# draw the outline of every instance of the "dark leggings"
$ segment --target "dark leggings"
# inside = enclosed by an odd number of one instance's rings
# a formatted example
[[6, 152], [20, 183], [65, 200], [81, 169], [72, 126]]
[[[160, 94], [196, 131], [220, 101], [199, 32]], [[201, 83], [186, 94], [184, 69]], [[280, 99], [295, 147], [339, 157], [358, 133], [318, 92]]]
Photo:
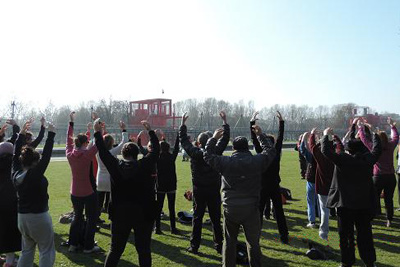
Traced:
[[384, 198], [386, 213], [387, 220], [388, 220], [392, 221], [393, 219], [394, 208], [393, 207], [393, 201], [394, 193], [396, 185], [396, 179], [395, 174], [386, 174], [382, 175], [378, 175], [373, 177], [374, 187], [375, 187], [376, 199], [376, 213], [380, 207], [380, 196], [383, 189], [384, 193]]
[[159, 208], [156, 221], [156, 228], [160, 230], [161, 224], [160, 219], [161, 212], [163, 208], [165, 197], [167, 194], [169, 213], [171, 230], [177, 229], [176, 228], [175, 208], [176, 194], [175, 192], [172, 193], [157, 193], [158, 204], [159, 204], [158, 208]]

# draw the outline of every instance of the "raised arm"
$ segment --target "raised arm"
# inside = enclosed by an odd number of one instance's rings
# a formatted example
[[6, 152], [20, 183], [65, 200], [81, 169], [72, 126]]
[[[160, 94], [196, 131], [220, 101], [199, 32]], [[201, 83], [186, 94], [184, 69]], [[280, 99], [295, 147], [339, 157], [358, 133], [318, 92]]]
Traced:
[[366, 137], [365, 128], [366, 127], [368, 126], [366, 126], [361, 124], [358, 128], [359, 128], [359, 136], [364, 145], [371, 151], [373, 146], [372, 142]]
[[14, 144], [18, 136], [19, 131], [20, 133], [20, 128], [15, 121], [16, 120], [10, 119], [9, 118], [6, 122], [6, 123], [11, 125], [12, 126], [12, 130], [13, 130], [12, 136], [8, 141], [12, 143], [13, 144]]
[[398, 131], [396, 127], [396, 123], [390, 118], [392, 117], [388, 117], [388, 122], [391, 128], [391, 138], [390, 142], [394, 148], [396, 147], [399, 142], [399, 135]]
[[68, 157], [70, 156], [72, 152], [74, 147], [73, 143], [73, 139], [74, 123], [75, 112], [74, 111], [70, 113], [70, 121], [68, 127], [66, 141], [66, 156]]
[[356, 137], [356, 126], [359, 121], [359, 118], [357, 118], [353, 119], [353, 120], [350, 131], [350, 139], [355, 139]]
[[180, 126], [179, 135], [181, 144], [184, 150], [185, 150], [189, 157], [196, 159], [204, 158], [203, 157], [203, 152], [198, 148], [194, 146], [193, 145], [189, 140], [188, 136], [187, 135], [187, 127], [185, 124], [186, 121], [188, 117], [185, 112], [182, 118], [182, 125]]
[[216, 153], [216, 146], [218, 139], [220, 139], [223, 135], [224, 129], [220, 128], [215, 131], [213, 137], [208, 140], [205, 148], [204, 157], [205, 162], [212, 167], [212, 168], [220, 173], [223, 173], [226, 167], [225, 161], [226, 163], [230, 157], [220, 155]]
[[313, 159], [313, 157], [311, 153], [307, 148], [306, 142], [309, 135], [309, 133], [308, 132], [303, 134], [299, 149], [300, 149], [300, 153], [304, 156], [308, 163], [312, 163]]
[[262, 129], [257, 125], [253, 126], [253, 130], [257, 137], [260, 143], [262, 148], [262, 152], [258, 155], [255, 157], [262, 157], [263, 164], [261, 164], [261, 168], [262, 172], [265, 172], [268, 168], [271, 163], [277, 155], [276, 150], [273, 143], [271, 138], [267, 137], [266, 135], [262, 133]]
[[50, 123], [49, 122], [48, 134], [45, 145], [43, 149], [42, 156], [38, 164], [34, 169], [35, 171], [40, 173], [42, 175], [44, 174], [47, 168], [51, 158], [54, 143], [55, 131], [55, 127]]
[[223, 110], [219, 114], [221, 118], [223, 121], [223, 130], [224, 130], [222, 138], [219, 139], [216, 145], [216, 152], [218, 155], [222, 155], [227, 146], [229, 142], [230, 136], [230, 127], [227, 123], [227, 119], [226, 114]]
[[30, 146], [34, 148], [35, 148], [40, 144], [44, 137], [45, 129], [45, 119], [43, 116], [40, 121], [41, 121], [41, 126], [38, 136], [35, 140], [30, 143]]
[[255, 125], [257, 120], [258, 120], [257, 115], [260, 113], [256, 112], [252, 115], [252, 117], [250, 121], [250, 127], [251, 137], [256, 153], [261, 153], [262, 151], [261, 145], [260, 144], [258, 140], [256, 135], [253, 130], [253, 126]]
[[382, 152], [382, 150], [381, 141], [379, 137], [375, 132], [373, 135], [372, 141], [373, 145], [372, 146], [371, 155], [368, 159], [370, 164], [372, 165], [376, 163], [378, 160]]
[[6, 129], [7, 131], [7, 124], [4, 124], [0, 129], [0, 142], [3, 142], [4, 141], [5, 133]]
[[160, 147], [159, 140], [156, 134], [151, 128], [150, 124], [146, 121], [143, 121], [141, 122], [145, 128], [148, 132], [150, 137], [150, 142], [152, 147], [151, 152], [150, 150], [146, 156], [145, 156], [140, 160], [142, 164], [155, 164], [157, 161], [159, 157], [160, 151]]
[[17, 136], [16, 142], [14, 146], [14, 151], [12, 163], [12, 172], [15, 173], [22, 170], [22, 165], [19, 159], [21, 152], [22, 147], [25, 145], [26, 141], [26, 133], [27, 131], [30, 127], [30, 121], [27, 121], [24, 125], [19, 134], [17, 134], [18, 138]]
[[275, 143], [275, 148], [277, 153], [280, 154], [281, 154], [282, 147], [284, 134], [284, 121], [283, 117], [279, 111], [277, 111], [277, 116], [279, 120], [279, 131], [277, 139]]
[[332, 129], [330, 128], [328, 128], [324, 130], [324, 135], [322, 139], [321, 146], [321, 151], [324, 156], [332, 161], [334, 164], [339, 165], [341, 164], [341, 156], [333, 151], [331, 148], [331, 144], [329, 138], [332, 134]]
[[180, 146], [179, 137], [179, 133], [177, 133], [175, 141], [173, 153], [172, 154], [175, 161], [178, 155]]
[[144, 156], [146, 156], [148, 153], [147, 149], [146, 149], [142, 146], [141, 139], [142, 131], [141, 131], [138, 136], [137, 139], [137, 143], [140, 153]]
[[127, 141], [128, 143], [129, 138], [128, 133], [126, 130], [126, 126], [124, 122], [122, 121], [120, 121], [119, 125], [122, 132], [122, 138], [120, 143], [115, 147], [110, 150], [110, 153], [115, 156], [120, 154], [123, 146]]

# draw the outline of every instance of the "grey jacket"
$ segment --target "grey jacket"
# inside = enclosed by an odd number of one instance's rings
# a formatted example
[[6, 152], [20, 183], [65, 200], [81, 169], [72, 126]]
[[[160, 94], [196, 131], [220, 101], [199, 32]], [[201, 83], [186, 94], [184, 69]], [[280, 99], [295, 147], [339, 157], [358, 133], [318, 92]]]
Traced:
[[215, 148], [217, 141], [215, 138], [210, 138], [207, 143], [206, 150], [204, 154], [204, 159], [208, 164], [222, 175], [222, 201], [224, 206], [258, 205], [260, 197], [261, 181], [262, 173], [265, 172], [275, 157], [276, 153], [272, 140], [263, 134], [257, 137], [261, 144], [262, 150], [261, 154], [254, 155], [249, 151], [236, 151], [230, 156], [226, 156], [216, 155]]

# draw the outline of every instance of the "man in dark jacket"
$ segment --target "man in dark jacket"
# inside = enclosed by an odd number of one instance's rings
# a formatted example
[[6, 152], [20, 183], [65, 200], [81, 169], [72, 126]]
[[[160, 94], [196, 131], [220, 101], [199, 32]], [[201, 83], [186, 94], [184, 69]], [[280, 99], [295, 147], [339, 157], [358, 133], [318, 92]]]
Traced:
[[261, 250], [259, 244], [261, 232], [259, 205], [260, 197], [260, 186], [262, 177], [262, 173], [266, 171], [276, 155], [276, 151], [270, 138], [262, 134], [261, 128], [258, 125], [254, 125], [254, 130], [262, 146], [263, 152], [253, 156], [249, 150], [247, 138], [240, 136], [234, 139], [233, 143], [234, 153], [230, 156], [223, 156], [216, 154], [216, 144], [223, 134], [223, 129], [216, 130], [212, 138], [208, 140], [204, 157], [205, 161], [217, 171], [222, 174], [222, 197], [224, 212], [224, 229], [225, 237], [223, 249], [223, 266], [226, 267], [236, 266], [236, 246], [238, 234], [241, 226], [243, 227], [249, 253], [249, 258], [250, 266], [261, 266]]
[[[193, 200], [194, 204], [193, 227], [190, 246], [187, 251], [197, 254], [201, 242], [202, 220], [207, 206], [213, 227], [214, 241], [214, 245], [217, 252], [221, 253], [223, 238], [221, 223], [221, 198], [220, 194], [221, 184], [221, 178], [220, 174], [208, 165], [203, 159], [204, 151], [207, 141], [211, 137], [206, 133], [202, 133], [198, 136], [197, 143], [200, 145], [196, 148], [189, 140], [185, 123], [188, 117], [185, 112], [182, 118], [182, 124], [180, 128], [180, 135], [181, 145], [190, 157], [193, 188]], [[226, 116], [225, 112], [220, 112], [220, 115], [223, 121], [224, 134], [216, 146], [216, 154], [221, 156], [229, 141], [230, 133], [230, 128], [226, 121]]]
[[[281, 243], [288, 244], [288, 229], [283, 209], [281, 193], [280, 192], [280, 164], [284, 130], [284, 121], [282, 116], [278, 110], [277, 115], [279, 122], [279, 134], [274, 146], [276, 151], [276, 155], [275, 158], [267, 170], [262, 176], [262, 183], [260, 199], [260, 209], [261, 227], [262, 225], [262, 218], [264, 213], [266, 217], [270, 217], [270, 205], [271, 199], [273, 204], [275, 217], [277, 222], [280, 235]], [[263, 151], [255, 133], [251, 129], [251, 135], [254, 146], [257, 153], [262, 153]], [[257, 119], [258, 112], [255, 112], [250, 122], [251, 127], [254, 125]]]
[[140, 266], [151, 266], [151, 236], [154, 223], [157, 213], [157, 205], [155, 195], [155, 180], [152, 172], [159, 156], [160, 146], [156, 135], [146, 120], [141, 122], [149, 132], [152, 148], [146, 156], [139, 160], [137, 158], [139, 151], [137, 145], [131, 142], [124, 144], [122, 151], [123, 160], [119, 160], [113, 156], [105, 146], [101, 131], [101, 124], [98, 118], [94, 123], [95, 137], [96, 145], [98, 149], [100, 158], [106, 167], [110, 174], [111, 180], [111, 198], [109, 206], [109, 213], [111, 221], [111, 246], [110, 251], [106, 259], [105, 266], [117, 266], [120, 258], [123, 252], [130, 233], [133, 227], [135, 238], [135, 246], [138, 253]]
[[342, 266], [353, 266], [355, 259], [354, 226], [356, 227], [357, 233], [357, 244], [360, 256], [367, 267], [373, 266], [376, 260], [376, 256], [373, 241], [371, 221], [373, 217], [374, 199], [374, 191], [372, 179], [373, 171], [373, 166], [378, 159], [382, 151], [380, 139], [375, 133], [373, 136], [373, 148], [371, 152], [367, 150], [360, 140], [352, 139], [347, 144], [346, 153], [337, 154], [333, 152], [329, 138], [332, 136], [332, 129], [327, 128], [322, 139], [322, 153], [335, 164], [335, 168], [327, 203], [327, 208], [337, 208], [338, 222], [338, 228], [340, 239], [341, 258]]

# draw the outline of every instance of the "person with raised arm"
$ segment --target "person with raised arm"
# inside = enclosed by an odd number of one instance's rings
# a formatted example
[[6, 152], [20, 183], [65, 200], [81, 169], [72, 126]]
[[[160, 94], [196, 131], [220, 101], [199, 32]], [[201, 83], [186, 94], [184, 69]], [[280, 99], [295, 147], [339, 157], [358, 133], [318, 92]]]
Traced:
[[91, 164], [94, 159], [97, 152], [97, 149], [95, 145], [88, 148], [89, 142], [88, 138], [85, 134], [81, 133], [74, 137], [73, 137], [75, 112], [71, 112], [69, 125], [67, 134], [66, 147], [66, 156], [70, 166], [72, 174], [71, 191], [71, 201], [73, 205], [74, 215], [70, 228], [69, 237], [69, 252], [76, 252], [78, 248], [81, 231], [84, 222], [83, 213], [84, 209], [87, 221], [85, 229], [83, 253], [89, 253], [96, 252], [101, 249], [95, 245], [94, 239], [98, 214], [97, 196], [92, 184], [94, 180], [93, 173], [91, 170]]
[[99, 157], [109, 172], [111, 181], [111, 199], [109, 207], [109, 211], [111, 222], [111, 246], [105, 262], [105, 267], [117, 266], [120, 258], [123, 253], [131, 231], [134, 230], [135, 240], [135, 246], [138, 253], [139, 261], [139, 266], [151, 266], [152, 262], [151, 257], [151, 236], [158, 209], [157, 206], [155, 188], [155, 182], [152, 172], [159, 157], [160, 147], [157, 136], [147, 121], [142, 121], [143, 126], [149, 132], [152, 148], [146, 156], [139, 160], [138, 159], [139, 150], [136, 144], [132, 142], [128, 142], [124, 144], [121, 151], [123, 159], [119, 160], [109, 152], [105, 144], [101, 131], [101, 123], [98, 118], [94, 123], [95, 141], [99, 151]]
[[309, 148], [308, 141], [309, 136], [309, 132], [305, 132], [302, 136], [302, 139], [300, 145], [300, 149], [299, 147], [301, 153], [305, 158], [307, 162], [307, 169], [305, 174], [307, 182], [306, 185], [307, 207], [308, 221], [307, 227], [311, 228], [315, 228], [316, 224], [315, 225], [316, 217], [316, 212], [318, 205], [318, 201], [316, 196], [315, 185], [316, 166], [316, 162]]
[[[98, 168], [96, 180], [98, 197], [98, 202], [99, 214], [101, 214], [101, 211], [104, 205], [105, 211], [108, 211], [108, 207], [109, 201], [104, 204], [104, 201], [110, 198], [111, 186], [110, 174], [105, 166], [99, 157], [98, 152], [96, 155], [96, 160], [98, 164]], [[119, 126], [122, 132], [122, 136], [121, 141], [115, 148], [114, 145], [114, 138], [109, 134], [103, 134], [104, 143], [112, 155], [116, 157], [116, 156], [121, 154], [121, 151], [124, 144], [128, 142], [129, 138], [125, 123], [123, 121], [119, 121]]]
[[55, 131], [55, 127], [49, 123], [48, 132], [48, 136], [43, 151], [42, 156], [32, 147], [26, 145], [26, 134], [30, 127], [30, 120], [24, 124], [15, 143], [12, 167], [12, 179], [18, 195], [18, 227], [22, 236], [22, 250], [18, 266], [33, 266], [36, 244], [39, 249], [39, 267], [44, 267], [53, 266], [55, 261], [55, 255], [54, 234], [52, 220], [48, 212], [49, 208], [48, 201], [49, 197], [48, 192], [48, 181], [44, 175], [51, 158], [54, 141]]
[[[378, 134], [380, 138], [382, 146], [382, 153], [377, 162], [375, 163], [373, 173], [373, 179], [375, 191], [375, 195], [376, 203], [375, 202], [376, 213], [380, 213], [380, 196], [383, 189], [387, 221], [385, 226], [390, 227], [392, 223], [394, 211], [393, 202], [394, 193], [396, 185], [396, 179], [394, 165], [394, 152], [399, 142], [399, 135], [395, 123], [389, 116], [387, 121], [391, 129], [391, 140], [384, 131], [379, 131]], [[369, 127], [359, 120], [358, 122], [360, 139], [371, 152], [374, 144], [367, 138], [365, 131]]]
[[224, 267], [231, 267], [236, 266], [236, 252], [237, 238], [239, 233], [240, 227], [243, 227], [245, 235], [250, 266], [255, 267], [261, 266], [261, 252], [259, 241], [261, 234], [260, 214], [259, 210], [260, 194], [260, 187], [262, 176], [276, 157], [276, 150], [273, 142], [271, 138], [262, 133], [262, 129], [257, 125], [252, 126], [262, 148], [262, 153], [253, 156], [249, 149], [247, 138], [240, 136], [235, 138], [233, 142], [234, 153], [230, 156], [223, 156], [216, 153], [216, 143], [220, 140], [224, 133], [224, 129], [218, 129], [214, 132], [213, 137], [208, 140], [205, 150], [204, 159], [212, 168], [222, 175], [222, 197], [224, 220], [224, 235], [223, 252], [222, 254]]
[[[193, 193], [194, 211], [192, 225], [192, 233], [190, 243], [190, 247], [186, 250], [191, 253], [197, 254], [201, 241], [201, 237], [203, 218], [206, 208], [208, 208], [209, 213], [213, 228], [213, 235], [214, 247], [218, 253], [222, 252], [223, 237], [221, 223], [221, 196], [220, 192], [221, 186], [221, 175], [205, 162], [204, 157], [204, 150], [208, 140], [211, 136], [206, 132], [200, 133], [197, 139], [198, 146], [194, 146], [189, 140], [187, 133], [187, 129], [186, 122], [188, 118], [187, 113], [184, 113], [179, 133], [181, 145], [190, 157], [193, 189]], [[225, 112], [221, 111], [219, 114], [223, 122], [223, 135], [216, 145], [216, 155], [222, 155], [228, 144], [230, 136], [230, 128], [228, 124]]]
[[[320, 221], [319, 234], [320, 238], [324, 240], [328, 240], [329, 228], [329, 221], [330, 211], [326, 204], [331, 183], [333, 175], [334, 167], [333, 163], [326, 157], [322, 154], [321, 149], [321, 145], [318, 141], [318, 144], [316, 140], [317, 129], [313, 128], [309, 139], [309, 143], [310, 151], [314, 158], [316, 163], [315, 189], [319, 203]], [[332, 151], [334, 149], [334, 143], [330, 142]]]
[[[275, 217], [277, 222], [278, 228], [280, 235], [281, 242], [285, 244], [289, 243], [288, 237], [289, 233], [283, 209], [282, 199], [280, 189], [280, 184], [281, 180], [280, 175], [280, 166], [282, 147], [284, 132], [284, 120], [280, 112], [278, 110], [276, 115], [279, 120], [279, 132], [275, 143], [275, 139], [272, 135], [268, 137], [274, 142], [274, 146], [276, 151], [276, 155], [266, 172], [262, 174], [261, 190], [260, 197], [260, 208], [261, 228], [262, 226], [263, 214], [269, 218], [270, 214], [270, 205], [271, 199], [273, 204]], [[262, 148], [255, 133], [254, 132], [252, 127], [256, 123], [258, 112], [255, 112], [250, 120], [251, 130], [251, 136], [255, 149], [258, 154], [263, 152]]]
[[156, 234], [162, 234], [161, 227], [161, 210], [162, 212], [165, 197], [167, 194], [168, 202], [169, 213], [170, 223], [170, 229], [172, 234], [180, 234], [176, 227], [175, 203], [176, 197], [177, 183], [177, 179], [175, 162], [179, 152], [179, 134], [177, 134], [174, 146], [173, 153], [170, 152], [170, 147], [169, 143], [164, 140], [160, 142], [160, 149], [161, 149], [159, 158], [157, 162], [157, 199], [159, 206], [158, 215], [156, 221]]
[[355, 262], [355, 253], [354, 226], [357, 233], [357, 245], [361, 259], [367, 267], [371, 267], [375, 266], [376, 256], [373, 241], [371, 222], [374, 214], [374, 191], [372, 178], [373, 172], [373, 167], [379, 158], [382, 150], [380, 138], [377, 134], [372, 135], [373, 146], [371, 151], [366, 150], [364, 144], [358, 139], [350, 139], [346, 146], [346, 153], [335, 153], [330, 142], [333, 132], [331, 128], [326, 128], [323, 133], [323, 137], [321, 143], [321, 150], [324, 156], [331, 160], [335, 166], [334, 173], [328, 196], [327, 208], [337, 208], [338, 225], [338, 229], [340, 240], [341, 262], [343, 266], [352, 266]]

